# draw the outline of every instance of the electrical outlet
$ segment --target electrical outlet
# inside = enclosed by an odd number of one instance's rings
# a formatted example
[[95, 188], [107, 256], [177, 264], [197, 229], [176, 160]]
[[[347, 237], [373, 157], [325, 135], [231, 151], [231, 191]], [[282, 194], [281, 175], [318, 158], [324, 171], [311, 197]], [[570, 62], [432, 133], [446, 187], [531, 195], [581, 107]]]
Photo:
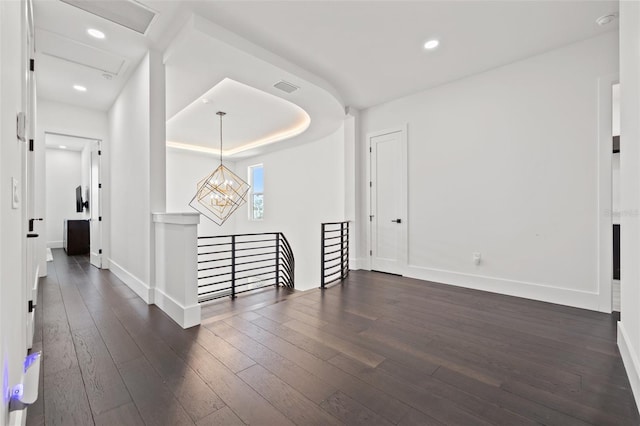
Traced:
[[473, 261], [475, 265], [479, 265], [481, 262], [481, 253], [479, 252], [474, 252], [473, 255]]

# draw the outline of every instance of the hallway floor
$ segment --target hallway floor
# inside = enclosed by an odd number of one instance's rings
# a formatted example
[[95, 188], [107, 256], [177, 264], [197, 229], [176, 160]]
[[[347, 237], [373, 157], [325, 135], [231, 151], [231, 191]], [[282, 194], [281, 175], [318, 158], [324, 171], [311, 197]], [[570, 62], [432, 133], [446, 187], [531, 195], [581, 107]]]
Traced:
[[109, 271], [95, 269], [84, 256], [67, 257], [63, 250], [54, 250], [48, 276], [41, 280], [34, 348], [44, 353], [39, 399], [28, 411], [27, 425], [231, 425], [235, 424], [280, 425], [382, 424], [421, 425], [541, 424], [554, 425], [639, 425], [640, 420], [616, 344], [616, 321], [610, 315], [371, 272], [352, 271], [347, 282], [327, 290], [256, 297], [257, 302], [221, 302], [205, 310], [209, 316], [201, 326], [184, 331], [155, 306], [148, 306]]

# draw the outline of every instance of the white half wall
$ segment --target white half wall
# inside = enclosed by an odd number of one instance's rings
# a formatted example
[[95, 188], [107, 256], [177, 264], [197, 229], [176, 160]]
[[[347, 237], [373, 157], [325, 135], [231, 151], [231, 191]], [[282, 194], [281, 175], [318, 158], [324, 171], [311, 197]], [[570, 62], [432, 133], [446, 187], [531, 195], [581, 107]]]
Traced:
[[[606, 34], [368, 109], [361, 113], [360, 165], [368, 163], [368, 133], [408, 124], [408, 190], [409, 208], [408, 276], [597, 310], [607, 308], [599, 306], [598, 261], [598, 78], [618, 72], [618, 41], [616, 31]], [[364, 206], [361, 218], [360, 256], [366, 256], [369, 206]], [[481, 252], [482, 264], [474, 265], [472, 252]], [[358, 184], [361, 191], [367, 191], [368, 176]]]
[[85, 219], [85, 214], [76, 212], [76, 199], [75, 190], [77, 186], [81, 185], [82, 178], [81, 165], [81, 152], [48, 148], [46, 152], [46, 162], [47, 166], [46, 173], [47, 188], [46, 195], [46, 207], [48, 223], [46, 231], [46, 246], [56, 248], [62, 247], [63, 235], [63, 220], [68, 219]]

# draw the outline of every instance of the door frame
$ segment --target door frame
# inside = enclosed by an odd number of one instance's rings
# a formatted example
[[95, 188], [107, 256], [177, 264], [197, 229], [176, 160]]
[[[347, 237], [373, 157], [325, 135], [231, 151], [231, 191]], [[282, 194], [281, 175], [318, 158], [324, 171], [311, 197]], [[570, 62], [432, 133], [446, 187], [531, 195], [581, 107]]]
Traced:
[[[99, 197], [98, 216], [103, 218], [98, 224], [100, 236], [100, 244], [102, 252], [99, 254], [100, 258], [100, 265], [99, 269], [108, 269], [105, 265], [105, 243], [104, 238], [105, 234], [104, 229], [104, 221], [103, 213], [104, 209], [103, 205], [104, 199], [104, 186], [100, 185], [98, 189]], [[96, 143], [99, 151], [103, 151], [103, 141], [101, 138], [86, 136], [81, 136], [74, 134], [44, 130], [43, 133], [44, 137], [43, 142], [43, 149], [46, 149], [46, 139], [47, 135], [54, 135], [86, 140], [87, 143]], [[99, 184], [103, 184], [104, 178], [104, 163], [102, 159], [102, 155], [99, 155], [98, 168], [98, 176]], [[44, 194], [47, 194], [48, 189], [45, 182]], [[91, 181], [91, 169], [89, 171], [90, 183]], [[91, 153], [90, 155], [90, 167], [91, 165]], [[45, 213], [45, 225], [47, 219]], [[90, 260], [91, 258], [91, 246], [90, 248]], [[90, 187], [89, 193], [91, 193], [91, 189]], [[88, 220], [92, 220], [90, 216]]]
[[409, 253], [409, 249], [408, 230], [410, 221], [408, 205], [408, 186], [409, 182], [408, 175], [408, 122], [400, 125], [382, 130], [366, 133], [365, 153], [366, 183], [365, 181], [366, 207], [365, 216], [363, 220], [366, 225], [366, 245], [367, 249], [365, 265], [367, 270], [372, 270], [372, 237], [373, 233], [371, 216], [372, 212], [372, 198], [371, 194], [372, 188], [371, 184], [372, 180], [372, 167], [371, 163], [372, 155], [372, 149], [371, 140], [376, 137], [382, 136], [392, 133], [400, 132], [401, 148], [401, 157], [404, 168], [404, 172], [401, 175], [401, 186], [404, 190], [401, 195], [402, 200], [401, 203], [404, 209], [405, 213], [401, 230], [402, 234], [398, 262], [402, 275], [406, 275]]
[[598, 308], [599, 312], [612, 313], [613, 254], [612, 205], [612, 151], [613, 147], [612, 136], [612, 85], [619, 83], [619, 74], [612, 74], [598, 78], [598, 141], [597, 150], [598, 166], [597, 170], [598, 178], [597, 182], [598, 224], [598, 241], [597, 245], [598, 259], [597, 267], [598, 299]]
[[[92, 241], [91, 236], [94, 232], [92, 224], [94, 221], [94, 216], [98, 217], [97, 229], [99, 236], [98, 241], [99, 247], [95, 253], [91, 244], [90, 245], [90, 264], [100, 269], [103, 269], [103, 238], [102, 215], [103, 208], [102, 185], [102, 158], [101, 154], [102, 148], [102, 140], [96, 139], [92, 142], [90, 153], [90, 167], [89, 178], [90, 186], [89, 190], [90, 214], [89, 218], [90, 222], [90, 243]], [[94, 153], [96, 153], [97, 165], [97, 182], [94, 182], [93, 175], [93, 171]], [[94, 195], [94, 189], [97, 194], [97, 204]], [[98, 205], [97, 212], [93, 213], [96, 204]]]

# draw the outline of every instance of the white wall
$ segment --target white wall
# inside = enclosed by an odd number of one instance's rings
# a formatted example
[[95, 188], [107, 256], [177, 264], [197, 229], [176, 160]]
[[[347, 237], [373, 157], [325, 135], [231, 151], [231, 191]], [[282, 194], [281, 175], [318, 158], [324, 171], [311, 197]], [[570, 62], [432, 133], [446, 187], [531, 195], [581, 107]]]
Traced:
[[[199, 181], [211, 173], [219, 164], [219, 158], [214, 156], [190, 151], [168, 148], [166, 157], [167, 207], [167, 212], [189, 212], [194, 211], [189, 204], [195, 193]], [[227, 235], [235, 233], [235, 218], [240, 212], [235, 213], [223, 225], [219, 226], [205, 217], [201, 216], [198, 232], [199, 236]], [[236, 173], [235, 164], [225, 160], [224, 165]], [[239, 176], [246, 180], [246, 175], [242, 172]]]
[[110, 269], [148, 303], [153, 303], [153, 241], [151, 213], [165, 211], [165, 182], [164, 89], [164, 73], [160, 55], [156, 52], [149, 52], [141, 62], [108, 112], [110, 144], [108, 153], [111, 197], [110, 216]]
[[[36, 172], [43, 172], [36, 175], [36, 217], [43, 217], [45, 222], [36, 222], [36, 230], [42, 234], [47, 235], [49, 219], [46, 209], [45, 201], [47, 194], [45, 147], [46, 134], [51, 133], [89, 138], [102, 141], [102, 150], [108, 152], [109, 140], [109, 132], [107, 122], [107, 112], [89, 109], [51, 101], [46, 99], [38, 98], [37, 105], [37, 115], [35, 148], [36, 160]], [[40, 275], [45, 276], [47, 271], [46, 256], [46, 238], [39, 238], [39, 255]], [[103, 251], [105, 259], [109, 252], [109, 243], [108, 234], [109, 218], [107, 214], [103, 223]], [[103, 156], [102, 167], [102, 182], [108, 182], [108, 157]], [[109, 185], [103, 185], [103, 211], [108, 211], [109, 193]]]
[[85, 214], [76, 212], [76, 199], [75, 190], [81, 183], [82, 176], [81, 167], [81, 152], [48, 148], [46, 152], [46, 178], [47, 182], [46, 205], [48, 224], [46, 232], [46, 239], [47, 247], [58, 248], [62, 247], [63, 241], [63, 220], [68, 219], [85, 219]]
[[26, 353], [26, 312], [27, 294], [23, 272], [25, 263], [24, 236], [26, 228], [23, 218], [23, 210], [24, 204], [22, 198], [16, 210], [12, 206], [12, 192], [11, 187], [12, 177], [18, 180], [20, 193], [24, 184], [23, 173], [23, 161], [25, 153], [25, 142], [19, 141], [16, 136], [16, 116], [19, 111], [23, 111], [24, 94], [21, 90], [24, 73], [21, 45], [21, 1], [6, 2], [2, 1], [0, 5], [0, 142], [0, 242], [0, 380], [2, 396], [0, 400], [0, 425], [9, 424], [8, 400], [7, 396], [9, 389], [21, 382], [24, 357]]
[[640, 261], [640, 171], [640, 2], [620, 2], [620, 84], [621, 114], [620, 133], [621, 137], [620, 168], [621, 232], [621, 319], [618, 330], [618, 343], [627, 373], [633, 390], [637, 405], [640, 406]]
[[303, 290], [320, 287], [320, 228], [322, 222], [333, 222], [345, 220], [345, 166], [344, 129], [342, 125], [336, 132], [318, 141], [236, 162], [236, 171], [239, 176], [247, 179], [247, 167], [261, 163], [264, 167], [264, 221], [249, 221], [248, 216], [248, 207], [244, 207], [236, 213], [236, 233], [267, 232], [283, 232], [290, 243], [296, 260], [295, 288]]
[[[616, 73], [618, 68], [617, 32], [612, 33], [571, 45], [477, 75], [365, 110], [361, 115], [362, 135], [408, 123], [409, 234], [407, 275], [414, 277], [593, 309], [599, 309], [597, 264], [598, 216], [597, 200], [598, 134], [598, 77]], [[367, 161], [368, 145], [362, 137], [360, 151], [362, 164]], [[474, 265], [471, 254], [476, 251], [482, 252], [482, 264]], [[360, 256], [365, 256], [367, 248], [361, 240]], [[366, 191], [367, 178], [359, 183], [361, 190]], [[366, 224], [367, 206], [359, 223]], [[369, 231], [362, 226], [363, 236]]]

